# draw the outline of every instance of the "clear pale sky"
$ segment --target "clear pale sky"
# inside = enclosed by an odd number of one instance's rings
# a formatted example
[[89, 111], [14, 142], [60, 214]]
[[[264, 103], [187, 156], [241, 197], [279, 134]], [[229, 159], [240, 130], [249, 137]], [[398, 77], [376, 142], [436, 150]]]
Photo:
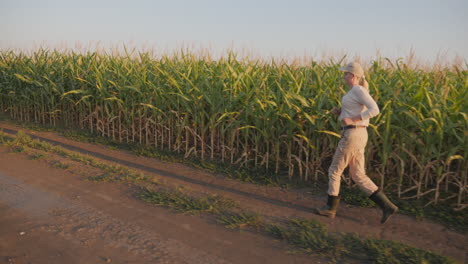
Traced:
[[324, 54], [372, 57], [378, 53], [382, 56], [394, 58], [407, 56], [412, 48], [418, 58], [434, 61], [438, 56], [448, 59], [458, 56], [468, 61], [468, 0], [365, 0], [361, 1], [267, 0], [97, 0], [0, 0], [0, 48], [32, 49], [42, 46], [73, 49], [79, 46], [92, 47], [98, 44], [102, 47], [126, 45], [138, 48], [153, 48], [162, 52], [187, 47], [195, 49], [205, 48], [217, 52], [231, 48], [248, 51], [259, 56], [319, 56]]

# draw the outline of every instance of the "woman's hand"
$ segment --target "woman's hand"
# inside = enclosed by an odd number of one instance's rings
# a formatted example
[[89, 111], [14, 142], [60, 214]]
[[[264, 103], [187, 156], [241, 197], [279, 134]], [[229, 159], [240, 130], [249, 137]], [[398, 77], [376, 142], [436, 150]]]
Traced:
[[343, 117], [342, 122], [345, 126], [349, 125], [353, 125], [356, 122], [363, 120], [362, 119], [360, 115], [357, 115], [357, 116], [350, 118], [344, 118]]
[[339, 108], [334, 107], [331, 111], [332, 113], [336, 115], [340, 115], [341, 111], [341, 109]]
[[354, 121], [350, 118], [343, 118], [342, 121], [342, 123], [346, 126], [354, 124]]

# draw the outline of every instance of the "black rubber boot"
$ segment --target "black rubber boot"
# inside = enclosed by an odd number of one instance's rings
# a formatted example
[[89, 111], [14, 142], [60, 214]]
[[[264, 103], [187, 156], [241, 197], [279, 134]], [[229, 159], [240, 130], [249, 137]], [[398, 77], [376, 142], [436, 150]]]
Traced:
[[382, 191], [378, 190], [372, 194], [369, 198], [373, 201], [381, 208], [383, 213], [381, 221], [381, 224], [384, 224], [390, 217], [391, 216], [398, 211], [398, 207], [391, 202], [388, 198]]
[[332, 196], [328, 195], [327, 205], [321, 208], [316, 208], [315, 210], [317, 214], [331, 218], [335, 218], [337, 209], [339, 204], [340, 198], [340, 196]]

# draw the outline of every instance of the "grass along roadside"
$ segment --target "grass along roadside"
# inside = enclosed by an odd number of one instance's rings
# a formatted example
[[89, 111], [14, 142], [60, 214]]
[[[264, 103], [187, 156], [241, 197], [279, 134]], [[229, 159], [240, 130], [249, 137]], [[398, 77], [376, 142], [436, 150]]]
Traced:
[[[270, 217], [266, 217], [240, 207], [236, 202], [218, 195], [195, 193], [185, 189], [162, 185], [152, 178], [119, 165], [115, 166], [102, 163], [93, 158], [69, 151], [38, 140], [33, 140], [21, 131], [15, 136], [7, 135], [0, 130], [0, 143], [9, 147], [13, 150], [20, 148], [24, 150], [30, 148], [58, 155], [76, 162], [102, 170], [108, 177], [93, 180], [98, 181], [111, 179], [115, 182], [119, 181], [132, 183], [137, 187], [135, 196], [148, 203], [173, 209], [180, 212], [203, 214], [214, 219], [219, 223], [230, 229], [246, 229], [250, 231], [265, 234], [288, 242], [293, 246], [292, 250], [310, 254], [317, 254], [329, 257], [336, 261], [348, 258], [376, 263], [457, 263], [453, 260], [438, 254], [391, 241], [362, 238], [354, 234], [332, 233], [328, 232], [325, 225], [317, 221], [304, 219], [274, 219]], [[153, 183], [148, 187], [146, 183]], [[43, 153], [41, 158], [47, 156]]]
[[[55, 146], [46, 142], [32, 139], [21, 130], [16, 136], [12, 137], [2, 132], [0, 134], [0, 142], [12, 148], [13, 151], [17, 152], [20, 150], [24, 151], [25, 148], [30, 148], [40, 150], [49, 153], [53, 153], [63, 157], [103, 171], [106, 172], [109, 177], [99, 177], [100, 181], [104, 180], [109, 181], [125, 180], [128, 181], [139, 181], [144, 180], [147, 182], [158, 183], [158, 179], [154, 177], [148, 177], [142, 173], [131, 170], [125, 166], [115, 165], [111, 165], [101, 162], [94, 158], [81, 154], [66, 150], [58, 146]], [[89, 180], [98, 181], [96, 178], [89, 178]], [[66, 167], [64, 166], [58, 165], [58, 167]]]
[[[310, 183], [285, 181], [279, 176], [273, 177], [265, 172], [260, 170], [251, 170], [211, 161], [203, 161], [199, 159], [191, 158], [186, 158], [182, 155], [175, 152], [167, 151], [162, 151], [139, 144], [132, 144], [120, 143], [109, 138], [83, 131], [71, 130], [55, 126], [47, 126], [14, 121], [5, 117], [0, 115], [0, 120], [6, 121], [22, 128], [37, 131], [42, 131], [55, 132], [69, 139], [77, 141], [102, 145], [114, 149], [129, 151], [136, 155], [145, 157], [156, 158], [163, 161], [180, 163], [212, 173], [220, 174], [232, 179], [261, 185], [274, 186], [280, 186], [286, 188], [310, 188], [316, 193], [323, 193], [326, 188], [326, 182], [320, 183]], [[404, 200], [398, 198], [396, 194], [386, 189], [386, 193], [399, 208], [399, 213], [405, 214], [420, 219], [429, 219], [451, 229], [464, 233], [468, 233], [468, 227], [465, 220], [468, 219], [468, 209], [454, 210], [449, 206], [443, 203], [427, 205], [428, 201], [424, 197], [420, 199]], [[376, 207], [376, 205], [357, 188], [343, 184], [341, 194], [343, 202], [351, 205], [363, 207]], [[96, 176], [95, 180], [114, 180], [109, 176]]]
[[450, 259], [443, 257], [434, 255], [433, 253], [408, 246], [404, 244], [392, 241], [372, 239], [364, 239], [354, 234], [349, 233], [341, 234], [330, 234], [325, 225], [313, 220], [307, 219], [289, 219], [281, 224], [271, 224], [266, 227], [269, 233], [280, 239], [286, 240], [301, 249], [301, 251], [316, 255], [325, 255], [337, 260], [345, 256], [350, 256], [355, 260], [365, 263], [454, 263]]

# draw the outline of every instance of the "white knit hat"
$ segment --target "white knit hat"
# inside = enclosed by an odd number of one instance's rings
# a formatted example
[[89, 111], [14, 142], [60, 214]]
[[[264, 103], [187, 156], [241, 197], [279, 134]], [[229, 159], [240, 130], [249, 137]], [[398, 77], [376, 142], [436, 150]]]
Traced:
[[348, 72], [353, 74], [357, 77], [360, 78], [364, 75], [364, 71], [360, 64], [356, 62], [352, 62], [343, 67], [341, 67], [338, 69], [344, 72]]

